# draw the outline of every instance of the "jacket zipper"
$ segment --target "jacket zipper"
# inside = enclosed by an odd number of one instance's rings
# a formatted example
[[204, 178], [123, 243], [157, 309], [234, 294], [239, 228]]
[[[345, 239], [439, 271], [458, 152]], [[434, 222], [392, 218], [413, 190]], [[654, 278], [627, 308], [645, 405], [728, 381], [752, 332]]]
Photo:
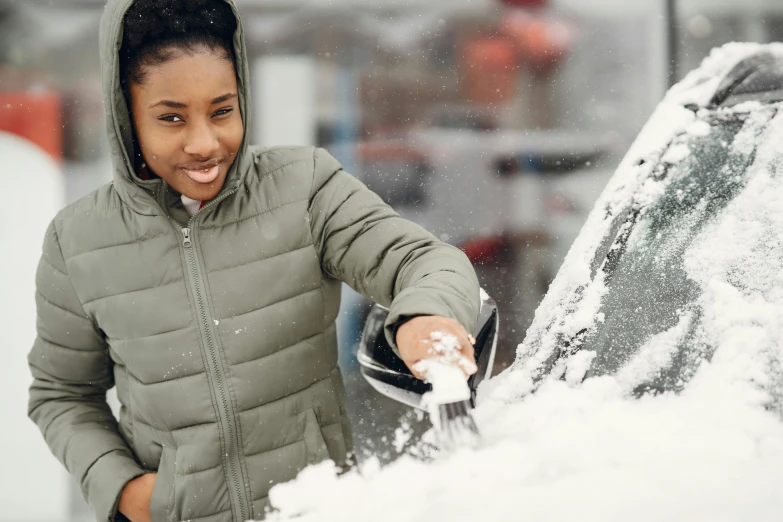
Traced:
[[233, 405], [227, 395], [224, 372], [218, 356], [217, 348], [212, 336], [212, 326], [205, 302], [205, 298], [202, 292], [201, 273], [193, 242], [194, 218], [203, 210], [232, 194], [235, 190], [224, 193], [221, 197], [210, 202], [192, 216], [187, 227], [181, 229], [182, 237], [182, 242], [188, 258], [191, 278], [191, 284], [196, 302], [202, 326], [202, 335], [208, 351], [208, 361], [218, 393], [223, 415], [221, 430], [226, 429], [223, 438], [226, 442], [226, 455], [233, 484], [234, 497], [242, 521], [250, 519], [245, 510], [245, 493], [240, 475], [242, 474], [237, 445], [236, 419]]

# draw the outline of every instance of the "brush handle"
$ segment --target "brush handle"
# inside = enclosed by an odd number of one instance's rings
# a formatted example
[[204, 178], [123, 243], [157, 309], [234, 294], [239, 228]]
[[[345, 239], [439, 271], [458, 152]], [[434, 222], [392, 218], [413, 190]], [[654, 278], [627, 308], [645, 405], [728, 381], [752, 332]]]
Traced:
[[432, 360], [422, 361], [423, 372], [426, 380], [432, 385], [432, 391], [428, 395], [428, 402], [440, 405], [462, 401], [470, 400], [470, 390], [465, 373], [459, 367]]

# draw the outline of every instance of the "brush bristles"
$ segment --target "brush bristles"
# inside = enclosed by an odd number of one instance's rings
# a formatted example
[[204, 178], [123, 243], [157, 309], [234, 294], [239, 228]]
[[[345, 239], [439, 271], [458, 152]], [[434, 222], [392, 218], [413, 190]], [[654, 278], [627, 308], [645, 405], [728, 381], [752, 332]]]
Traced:
[[479, 440], [479, 432], [474, 420], [470, 412], [470, 405], [469, 401], [459, 401], [459, 402], [443, 404], [438, 407], [439, 417], [439, 421], [436, 427], [441, 448], [448, 451], [455, 450], [461, 448], [468, 448], [477, 447]]

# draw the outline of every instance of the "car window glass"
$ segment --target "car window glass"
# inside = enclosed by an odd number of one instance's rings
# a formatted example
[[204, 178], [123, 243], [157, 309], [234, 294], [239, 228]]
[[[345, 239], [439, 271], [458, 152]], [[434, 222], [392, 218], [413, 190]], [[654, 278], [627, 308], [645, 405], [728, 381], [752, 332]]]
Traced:
[[618, 373], [654, 336], [675, 335], [677, 351], [662, 358], [660, 371], [653, 375], [640, 375], [634, 387], [639, 392], [650, 390], [680, 390], [690, 377], [700, 361], [711, 356], [711, 347], [700, 342], [700, 310], [697, 305], [699, 287], [685, 275], [684, 254], [702, 229], [722, 211], [743, 187], [756, 150], [756, 143], [774, 114], [773, 110], [766, 109], [747, 113], [717, 112], [703, 116], [685, 133], [673, 141], [643, 188], [629, 219], [631, 223], [627, 233], [620, 232], [606, 263], [607, 288], [597, 326], [585, 336], [581, 349], [595, 351], [596, 355], [587, 376]]

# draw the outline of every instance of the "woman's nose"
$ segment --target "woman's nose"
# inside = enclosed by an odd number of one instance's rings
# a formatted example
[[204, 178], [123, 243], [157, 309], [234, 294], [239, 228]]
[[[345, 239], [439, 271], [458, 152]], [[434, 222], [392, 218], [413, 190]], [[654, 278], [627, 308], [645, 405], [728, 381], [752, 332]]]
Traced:
[[187, 154], [204, 158], [212, 158], [219, 148], [219, 142], [217, 134], [209, 123], [196, 123], [186, 137], [186, 141], [184, 151]]

